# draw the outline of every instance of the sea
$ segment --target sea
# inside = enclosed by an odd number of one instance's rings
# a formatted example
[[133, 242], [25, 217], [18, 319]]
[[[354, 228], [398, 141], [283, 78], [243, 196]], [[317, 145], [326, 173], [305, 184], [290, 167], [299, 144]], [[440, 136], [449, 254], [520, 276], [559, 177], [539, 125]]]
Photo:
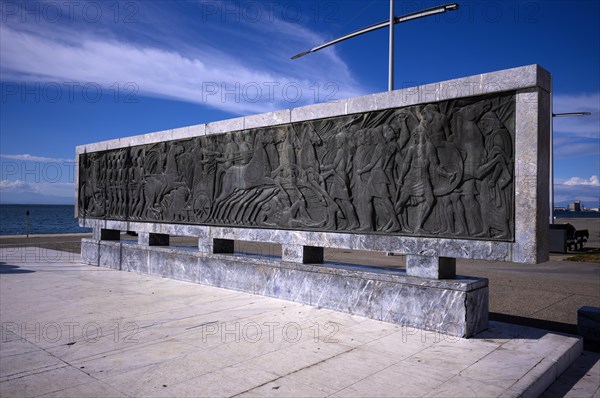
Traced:
[[[50, 234], [82, 233], [91, 232], [91, 229], [79, 227], [77, 221], [74, 217], [74, 205], [0, 205], [0, 235]], [[555, 210], [554, 215], [555, 219], [566, 218], [600, 218], [600, 212], [574, 212]], [[29, 217], [26, 216], [29, 211]]]
[[555, 210], [553, 214], [555, 219], [566, 218], [600, 218], [600, 212], [596, 211], [583, 211], [577, 212], [565, 210]]
[[[53, 234], [80, 233], [91, 232], [91, 228], [81, 228], [74, 216], [74, 205], [8, 205], [2, 204], [0, 207], [0, 235]], [[27, 212], [29, 212], [29, 216], [27, 218]]]

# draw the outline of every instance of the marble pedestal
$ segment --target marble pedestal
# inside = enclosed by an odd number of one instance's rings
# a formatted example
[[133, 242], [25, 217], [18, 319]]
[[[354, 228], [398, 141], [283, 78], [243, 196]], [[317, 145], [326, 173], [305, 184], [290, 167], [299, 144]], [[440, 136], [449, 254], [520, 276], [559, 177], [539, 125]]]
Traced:
[[[75, 214], [81, 226], [94, 228], [93, 239], [82, 242], [82, 256], [87, 263], [105, 267], [141, 272], [275, 297], [352, 313], [376, 319], [459, 336], [469, 337], [487, 327], [488, 291], [486, 279], [455, 278], [455, 258], [537, 264], [548, 260], [549, 177], [552, 108], [551, 103], [551, 75], [537, 64], [382, 93], [261, 114], [77, 146]], [[470, 235], [439, 233], [388, 233], [382, 230], [350, 230], [304, 228], [291, 222], [274, 223], [258, 217], [257, 210], [266, 218], [275, 207], [263, 205], [264, 196], [246, 193], [229, 198], [226, 206], [216, 207], [211, 184], [189, 186], [190, 173], [178, 173], [179, 164], [191, 164], [190, 159], [200, 160], [198, 149], [213, 141], [223, 148], [226, 136], [267, 134], [260, 139], [259, 153], [276, 141], [267, 131], [317, 125], [325, 119], [343, 121], [345, 128], [377, 112], [382, 117], [387, 110], [445, 104], [464, 101], [472, 105], [479, 104], [488, 124], [500, 123], [504, 128], [494, 128], [494, 135], [506, 130], [512, 138], [500, 145], [495, 157], [504, 157], [506, 173], [498, 173], [498, 163], [493, 170], [505, 184], [513, 184], [514, 191], [505, 191], [507, 200], [494, 205], [482, 235], [473, 227]], [[407, 272], [341, 265], [322, 264], [324, 248], [391, 252], [407, 256]], [[96, 170], [108, 164], [135, 164], [124, 160], [141, 159], [140, 151], [148, 155], [149, 165], [153, 165], [159, 143], [171, 149], [171, 166], [145, 174], [139, 180], [98, 181]], [[281, 244], [283, 259], [238, 257], [234, 253], [235, 240]], [[231, 169], [226, 185], [229, 189], [239, 183], [242, 191], [255, 186], [248, 168]], [[170, 236], [197, 237], [198, 245], [192, 251], [168, 247]], [[140, 189], [154, 197], [145, 206], [161, 203], [160, 211], [152, 212], [140, 208], [142, 202], [117, 199], [139, 196]], [[118, 241], [122, 231], [134, 231], [140, 234], [137, 245]], [[244, 218], [246, 196], [255, 202], [251, 218]], [[220, 217], [234, 210], [243, 217], [225, 223]], [[511, 231], [507, 236], [487, 235], [490, 228]], [[462, 194], [447, 186], [437, 196]], [[489, 162], [476, 173], [493, 173]], [[488, 191], [477, 200], [488, 200], [496, 195]], [[283, 164], [275, 162], [269, 165], [273, 171]], [[449, 149], [445, 156], [462, 156]], [[316, 150], [314, 144], [307, 144], [308, 152]], [[466, 108], [467, 115], [476, 112], [476, 108]], [[471, 120], [463, 114], [454, 120]], [[158, 186], [170, 188], [170, 192], [157, 190]], [[324, 170], [317, 164], [313, 170]], [[332, 132], [327, 142], [332, 143]]]
[[479, 278], [432, 279], [410, 276], [402, 271], [334, 263], [312, 264], [284, 261], [278, 258], [208, 253], [192, 249], [138, 244], [134, 242], [82, 239], [82, 260], [87, 264], [110, 268], [143, 273], [268, 296], [359, 315], [374, 319], [461, 337], [470, 337], [488, 327], [488, 280]]

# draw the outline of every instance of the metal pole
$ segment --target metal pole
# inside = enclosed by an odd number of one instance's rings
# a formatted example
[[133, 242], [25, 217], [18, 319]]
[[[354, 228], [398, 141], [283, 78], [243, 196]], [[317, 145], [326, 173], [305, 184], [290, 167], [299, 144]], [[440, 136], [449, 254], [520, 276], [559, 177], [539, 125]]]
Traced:
[[[445, 5], [423, 10], [397, 17], [390, 18], [390, 20], [386, 20], [355, 31], [345, 35], [302, 52], [291, 57], [291, 59], [296, 59], [330, 46], [371, 31], [385, 28], [390, 26], [391, 19], [394, 24], [401, 23], [429, 16], [459, 9], [459, 5], [456, 3], [451, 3]], [[393, 2], [389, 7], [393, 8]], [[391, 14], [393, 15], [393, 10]]]
[[394, 91], [394, 27], [395, 23], [394, 18], [394, 0], [390, 0], [390, 7], [389, 30], [389, 63], [388, 86], [388, 91]]
[[26, 236], [28, 239], [28, 228], [29, 214], [29, 210], [27, 210], [26, 213], [26, 217], [25, 228]]
[[[553, 139], [553, 121], [554, 117], [551, 111], [550, 120], [550, 153], [549, 157], [550, 165], [550, 177], [549, 175], [550, 181], [549, 180], [550, 190], [550, 219], [549, 221], [550, 225], [554, 224], [554, 218], [553, 214], [554, 208], [554, 161], [553, 156], [554, 158]], [[552, 93], [550, 93], [550, 104], [554, 103], [553, 102], [552, 97]]]

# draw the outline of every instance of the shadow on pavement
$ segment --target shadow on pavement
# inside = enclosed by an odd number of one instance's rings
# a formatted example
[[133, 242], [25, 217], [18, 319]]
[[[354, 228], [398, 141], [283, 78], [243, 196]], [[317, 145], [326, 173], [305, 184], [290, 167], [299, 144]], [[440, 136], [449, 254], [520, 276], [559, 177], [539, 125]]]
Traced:
[[21, 267], [13, 265], [10, 265], [6, 263], [2, 262], [0, 262], [0, 274], [15, 274], [30, 273], [37, 272], [32, 270], [26, 269], [21, 269]]
[[521, 340], [540, 340], [550, 332], [548, 330], [534, 329], [525, 329], [520, 325], [503, 321], [499, 321], [499, 324], [492, 323], [499, 320], [490, 319], [490, 323], [489, 328], [469, 338], [475, 340], [492, 340], [503, 339], [510, 340], [514, 339]]
[[572, 324], [558, 322], [512, 315], [493, 312], [489, 312], [489, 317], [490, 320], [536, 328], [548, 330], [556, 332], [572, 334], [577, 334], [577, 326]]
[[541, 398], [560, 397], [566, 396], [580, 380], [584, 378], [592, 369], [596, 362], [600, 360], [600, 355], [596, 353], [584, 352], [560, 377], [557, 382], [551, 385], [541, 396]]

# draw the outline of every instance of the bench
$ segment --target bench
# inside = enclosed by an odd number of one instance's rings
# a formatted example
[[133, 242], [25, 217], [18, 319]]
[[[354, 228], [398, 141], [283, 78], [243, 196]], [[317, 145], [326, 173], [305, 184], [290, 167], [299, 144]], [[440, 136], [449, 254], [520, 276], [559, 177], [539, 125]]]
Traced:
[[586, 228], [585, 230], [576, 230], [572, 236], [568, 236], [567, 243], [570, 251], [572, 246], [574, 248], [571, 250], [582, 250], [584, 245], [587, 241], [589, 237], [589, 232]]
[[589, 232], [587, 229], [583, 230], [577, 230], [571, 223], [567, 223], [563, 224], [550, 224], [549, 245], [549, 252], [566, 253], [570, 250], [582, 250], [589, 237]]

